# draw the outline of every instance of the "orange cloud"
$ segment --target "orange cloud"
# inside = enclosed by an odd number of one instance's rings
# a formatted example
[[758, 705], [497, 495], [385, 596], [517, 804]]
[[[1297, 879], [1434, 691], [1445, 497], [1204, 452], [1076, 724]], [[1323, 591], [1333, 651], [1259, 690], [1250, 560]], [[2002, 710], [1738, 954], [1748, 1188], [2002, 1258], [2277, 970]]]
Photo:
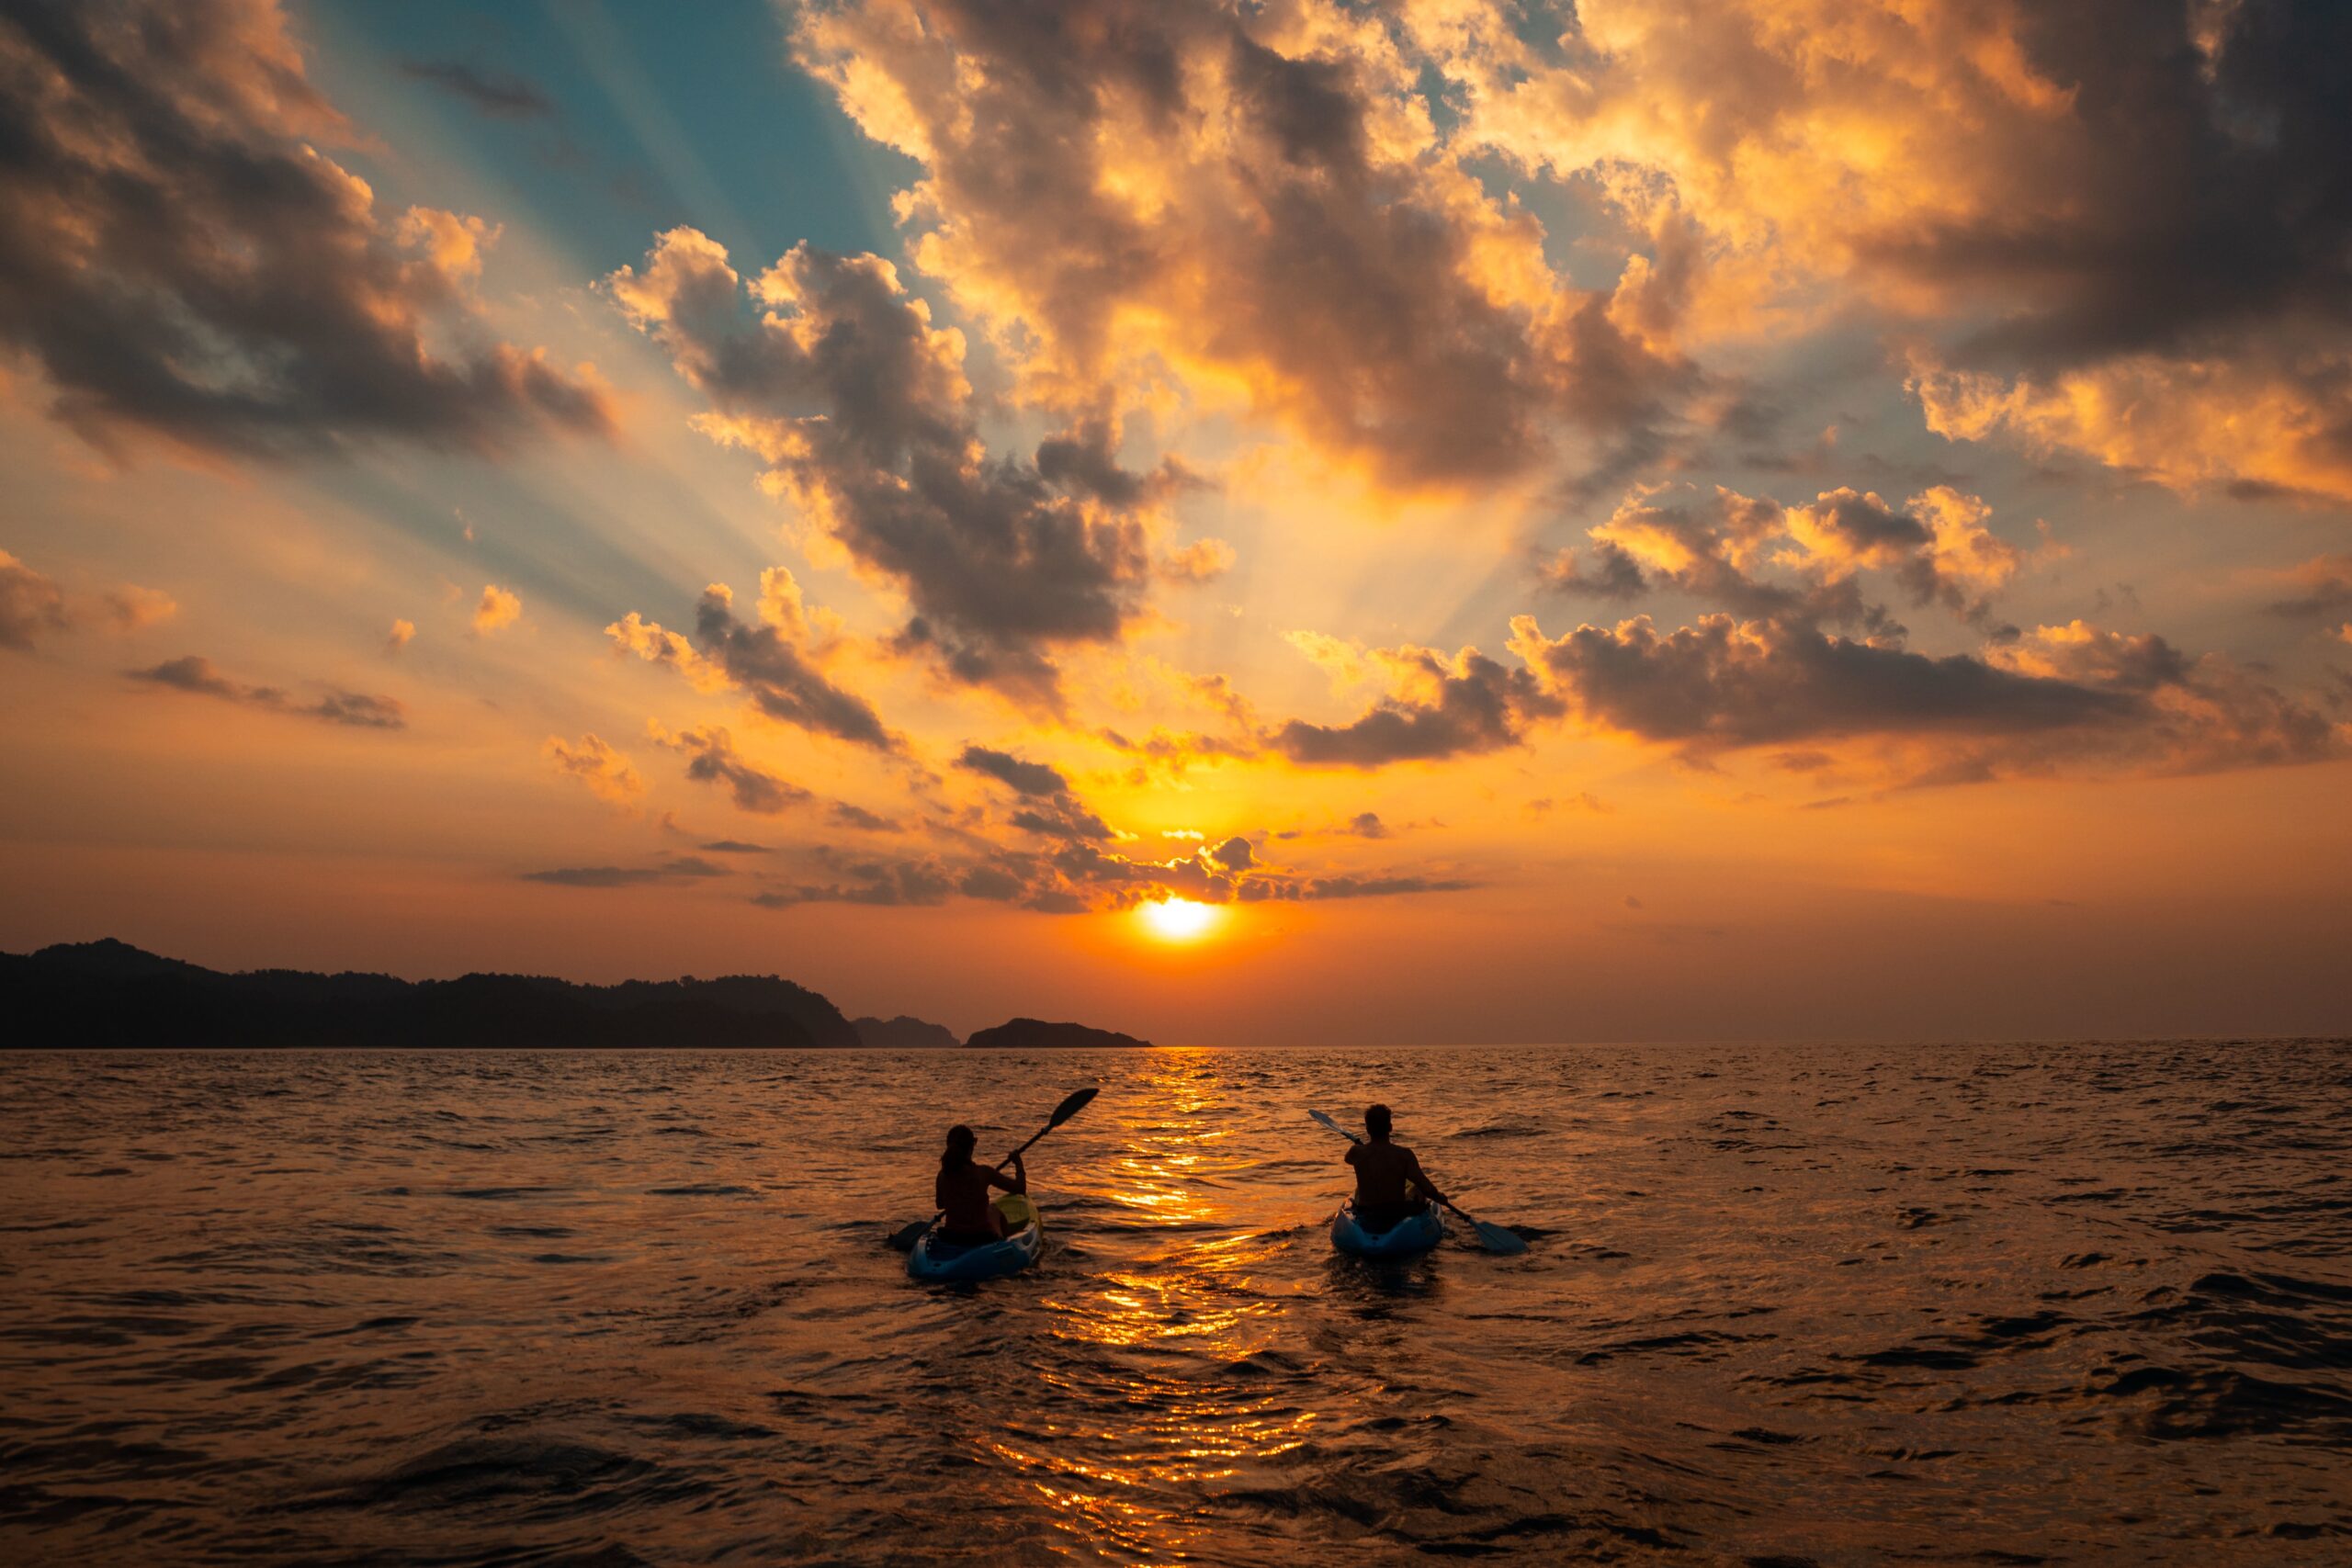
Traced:
[[632, 806], [645, 792], [647, 786], [628, 758], [592, 732], [574, 744], [559, 736], [549, 736], [543, 748], [544, 754], [564, 775], [576, 779], [598, 797], [616, 806]]
[[472, 629], [478, 636], [493, 634], [516, 622], [522, 614], [522, 603], [518, 596], [495, 585], [485, 585], [471, 616]]

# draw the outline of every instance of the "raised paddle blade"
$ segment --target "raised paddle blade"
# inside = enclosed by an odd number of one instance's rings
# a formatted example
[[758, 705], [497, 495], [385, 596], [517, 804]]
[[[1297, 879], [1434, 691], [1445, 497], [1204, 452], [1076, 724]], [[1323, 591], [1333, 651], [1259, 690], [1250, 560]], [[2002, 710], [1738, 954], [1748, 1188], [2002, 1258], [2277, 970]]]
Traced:
[[1341, 1125], [1329, 1114], [1319, 1110], [1310, 1109], [1308, 1112], [1311, 1118], [1329, 1129], [1347, 1138], [1351, 1142], [1361, 1142], [1357, 1135]]
[[1059, 1104], [1049, 1118], [1048, 1128], [1057, 1127], [1088, 1104], [1099, 1094], [1099, 1087], [1091, 1086], [1073, 1092]]

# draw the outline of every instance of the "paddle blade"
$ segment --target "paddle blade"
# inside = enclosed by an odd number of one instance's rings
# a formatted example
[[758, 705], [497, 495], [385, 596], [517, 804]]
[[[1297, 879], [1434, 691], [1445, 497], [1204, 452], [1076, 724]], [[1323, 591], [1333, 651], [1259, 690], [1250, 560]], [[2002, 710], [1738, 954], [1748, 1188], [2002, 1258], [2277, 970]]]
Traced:
[[1099, 1087], [1091, 1086], [1074, 1092], [1064, 1100], [1049, 1118], [1048, 1128], [1058, 1127], [1091, 1101], [1099, 1093]]
[[1502, 1225], [1488, 1222], [1473, 1222], [1473, 1228], [1482, 1245], [1491, 1252], [1506, 1255], [1518, 1255], [1526, 1251], [1528, 1243], [1524, 1239]]
[[1327, 1128], [1354, 1142], [1360, 1141], [1354, 1134], [1344, 1127], [1329, 1115], [1322, 1111], [1310, 1109], [1308, 1113], [1311, 1118]]
[[917, 1221], [894, 1232], [887, 1238], [887, 1245], [893, 1250], [903, 1253], [910, 1252], [932, 1222], [928, 1221]]

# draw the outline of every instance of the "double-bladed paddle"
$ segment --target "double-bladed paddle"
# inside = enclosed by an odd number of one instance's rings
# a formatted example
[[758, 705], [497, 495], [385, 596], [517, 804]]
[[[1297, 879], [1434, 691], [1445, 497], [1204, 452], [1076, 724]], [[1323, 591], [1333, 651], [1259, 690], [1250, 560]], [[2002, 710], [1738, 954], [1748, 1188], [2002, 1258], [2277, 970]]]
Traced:
[[[1525, 1239], [1502, 1225], [1477, 1220], [1449, 1200], [1439, 1199], [1442, 1205], [1470, 1226], [1482, 1245], [1489, 1250], [1499, 1254], [1513, 1255], [1523, 1253], [1528, 1246]], [[1309, 1110], [1310, 1117], [1324, 1126], [1354, 1143], [1363, 1143], [1362, 1139], [1321, 1110]]]
[[[1055, 1109], [1045, 1126], [996, 1165], [995, 1169], [1000, 1171], [1049, 1133], [1068, 1121], [1098, 1096], [1100, 1086], [1090, 1086], [1071, 1093]], [[925, 1220], [909, 1224], [893, 1233], [888, 1240], [891, 1247], [901, 1252], [910, 1250], [933, 1220]]]

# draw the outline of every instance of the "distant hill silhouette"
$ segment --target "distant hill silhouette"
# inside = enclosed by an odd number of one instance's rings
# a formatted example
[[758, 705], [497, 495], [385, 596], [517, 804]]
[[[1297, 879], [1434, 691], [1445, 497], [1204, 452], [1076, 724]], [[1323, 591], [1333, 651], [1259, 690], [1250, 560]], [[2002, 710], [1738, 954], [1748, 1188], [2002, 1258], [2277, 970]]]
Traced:
[[592, 987], [540, 976], [470, 974], [454, 980], [409, 982], [390, 976], [267, 970], [226, 974], [165, 957], [109, 939], [46, 948], [29, 955], [0, 954], [0, 1012], [14, 1044], [56, 1047], [855, 1047], [859, 1034], [834, 1005], [818, 993], [778, 977], [744, 976]]
[[1076, 1048], [1148, 1048], [1150, 1043], [1126, 1034], [1068, 1022], [1050, 1022], [1026, 1018], [1016, 1018], [1004, 1024], [975, 1032], [965, 1043], [970, 1047], [1005, 1049]]
[[959, 1046], [963, 1042], [946, 1026], [903, 1015], [887, 1021], [865, 1016], [852, 1021], [861, 1044], [871, 1048], [901, 1049], [944, 1048]]

